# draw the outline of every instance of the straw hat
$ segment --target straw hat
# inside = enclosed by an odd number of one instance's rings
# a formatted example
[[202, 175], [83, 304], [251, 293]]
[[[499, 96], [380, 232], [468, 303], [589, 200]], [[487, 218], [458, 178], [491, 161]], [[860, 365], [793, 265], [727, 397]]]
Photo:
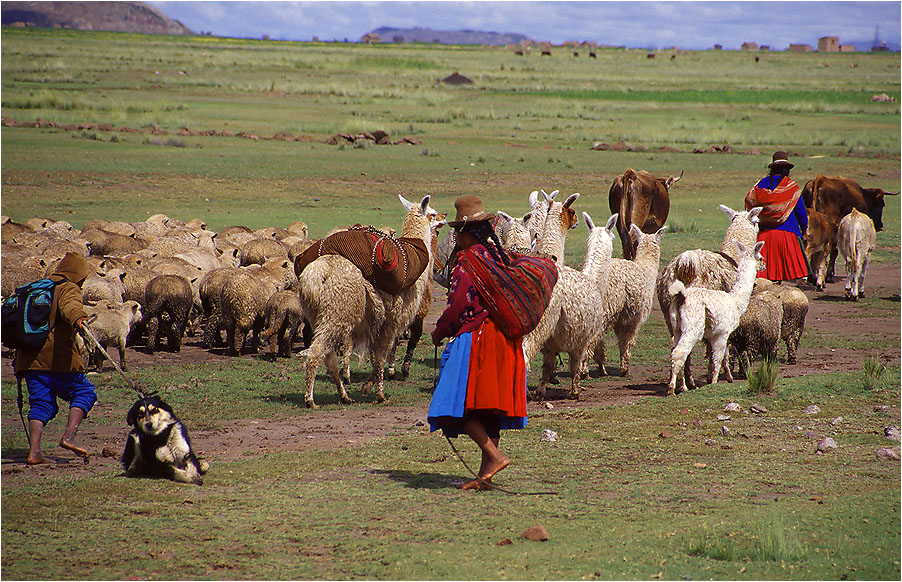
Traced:
[[495, 215], [484, 212], [482, 199], [474, 195], [464, 195], [457, 198], [454, 203], [456, 211], [456, 217], [454, 221], [449, 221], [448, 225], [453, 228], [459, 228], [471, 223], [492, 220]]
[[776, 166], [780, 165], [784, 166], [788, 166], [790, 168], [794, 167], [794, 165], [788, 161], [787, 154], [785, 151], [778, 151], [773, 154], [772, 163], [768, 165], [768, 168], [772, 169]]

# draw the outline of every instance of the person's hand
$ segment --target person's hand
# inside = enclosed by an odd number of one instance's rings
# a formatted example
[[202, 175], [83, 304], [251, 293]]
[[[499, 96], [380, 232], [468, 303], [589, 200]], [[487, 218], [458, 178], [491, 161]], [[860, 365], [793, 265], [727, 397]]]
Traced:
[[79, 319], [74, 323], [74, 327], [77, 332], [81, 333], [85, 333], [87, 318], [85, 317]]
[[438, 337], [434, 331], [431, 335], [433, 345], [436, 346], [441, 346], [443, 338], [444, 337]]

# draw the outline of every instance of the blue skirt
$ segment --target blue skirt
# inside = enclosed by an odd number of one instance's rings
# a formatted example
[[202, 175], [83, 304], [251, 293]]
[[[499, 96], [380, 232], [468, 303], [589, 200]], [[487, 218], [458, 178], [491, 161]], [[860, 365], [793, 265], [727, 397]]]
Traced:
[[[431, 433], [442, 427], [446, 436], [453, 438], [458, 436], [462, 431], [463, 422], [457, 423], [446, 423], [450, 419], [463, 420], [466, 414], [465, 407], [469, 377], [469, 366], [472, 343], [472, 332], [461, 334], [452, 339], [446, 346], [441, 355], [438, 382], [428, 412], [428, 419]], [[498, 413], [499, 429], [524, 429], [527, 423], [526, 417], [513, 417]]]

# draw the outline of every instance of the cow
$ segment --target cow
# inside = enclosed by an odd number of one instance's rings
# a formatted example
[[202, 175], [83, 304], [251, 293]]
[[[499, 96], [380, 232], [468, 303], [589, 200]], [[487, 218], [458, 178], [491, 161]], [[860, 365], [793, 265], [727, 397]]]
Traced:
[[871, 252], [876, 245], [876, 234], [874, 222], [866, 215], [854, 209], [840, 221], [837, 235], [837, 247], [844, 257], [846, 264], [847, 278], [845, 288], [847, 298], [855, 301], [864, 296], [864, 284]]
[[677, 177], [657, 178], [645, 171], [638, 171], [628, 168], [625, 172], [614, 179], [609, 194], [609, 206], [612, 214], [619, 213], [617, 227], [622, 242], [623, 258], [629, 260], [634, 257], [634, 243], [629, 234], [630, 224], [636, 224], [644, 234], [654, 234], [663, 226], [667, 219], [670, 205], [669, 189], [683, 177], [683, 172]]
[[[831, 230], [835, 234], [841, 219], [855, 209], [868, 215], [873, 222], [877, 233], [883, 230], [882, 215], [885, 204], [884, 195], [898, 195], [900, 192], [888, 192], [878, 188], [863, 188], [854, 180], [843, 177], [828, 177], [818, 174], [814, 179], [807, 182], [801, 193], [807, 208], [812, 208], [826, 216]], [[834, 237], [831, 246], [830, 257], [825, 281], [834, 282], [835, 263], [838, 253]]]
[[836, 239], [836, 225], [831, 224], [827, 216], [813, 209], [807, 209], [808, 215], [808, 222], [806, 248], [810, 266], [809, 283], [816, 286], [816, 291], [823, 291], [824, 289], [827, 259]]

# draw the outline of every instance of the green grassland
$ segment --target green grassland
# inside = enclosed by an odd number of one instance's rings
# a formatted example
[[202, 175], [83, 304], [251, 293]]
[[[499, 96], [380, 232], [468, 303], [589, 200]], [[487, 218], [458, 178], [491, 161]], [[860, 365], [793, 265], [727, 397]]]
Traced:
[[[411, 44], [380, 46], [175, 37], [3, 28], [1, 113], [5, 119], [53, 121], [55, 128], [2, 127], [2, 213], [20, 222], [39, 215], [80, 225], [94, 218], [136, 221], [160, 212], [182, 219], [203, 218], [214, 231], [235, 223], [256, 228], [305, 221], [314, 237], [345, 223], [398, 226], [404, 213], [396, 197], [434, 196], [433, 206], [449, 213], [458, 194], [478, 193], [490, 208], [523, 215], [531, 190], [581, 192], [575, 208], [602, 223], [610, 214], [606, 198], [612, 179], [628, 167], [684, 177], [675, 187], [662, 261], [687, 248], [717, 248], [727, 221], [717, 204], [742, 208], [744, 195], [779, 148], [789, 152], [799, 184], [819, 174], [850, 176], [866, 186], [900, 190], [900, 55], [714, 52], [659, 53], [654, 60], [637, 50], [599, 49], [596, 60], [559, 51], [550, 58], [516, 56], [502, 49]], [[751, 397], [745, 381], [629, 406], [545, 411], [531, 416], [528, 429], [505, 436], [504, 447], [515, 461], [502, 480], [512, 488], [556, 495], [459, 494], [452, 484], [467, 475], [441, 438], [420, 427], [400, 427], [393, 435], [350, 450], [266, 454], [216, 464], [201, 488], [122, 478], [118, 472], [72, 479], [62, 470], [28, 486], [2, 489], [3, 576], [12, 579], [352, 579], [899, 579], [900, 485], [898, 463], [874, 460], [874, 449], [888, 445], [881, 428], [898, 422], [898, 406], [900, 368], [894, 363], [875, 387], [866, 387], [861, 372], [780, 379], [775, 394]], [[304, 409], [301, 365], [249, 357], [228, 363], [138, 370], [133, 376], [175, 402], [188, 427], [211, 430], [224, 421], [249, 418], [285, 420], [317, 412]], [[420, 346], [409, 381], [386, 387], [393, 404], [426, 405], [432, 382], [432, 348]], [[133, 394], [117, 377], [107, 377], [94, 423], [118, 426]], [[641, 332], [633, 365], [661, 364], [668, 352], [664, 321], [652, 317]], [[357, 147], [325, 144], [329, 135], [378, 130], [419, 139], [423, 144]], [[874, 261], [899, 261], [900, 202], [890, 197]], [[731, 422], [732, 436], [722, 436], [715, 418], [728, 400], [766, 405], [767, 415], [741, 415]], [[567, 239], [566, 263], [581, 265], [586, 233], [583, 220]], [[859, 304], [863, 317], [898, 313], [898, 302], [870, 296]], [[324, 374], [318, 377], [316, 398], [326, 411], [342, 408]], [[836, 436], [840, 449], [816, 456], [809, 432]], [[546, 526], [552, 539], [544, 544], [522, 541], [518, 533], [535, 523]], [[15, 416], [15, 385], [2, 382], [3, 418]], [[474, 80], [474, 86], [448, 87], [438, 81], [456, 70]], [[842, 338], [821, 332], [802, 341], [842, 349]], [[309, 141], [225, 137], [223, 131], [269, 137], [284, 131]], [[4, 452], [23, 447], [21, 432], [8, 430], [1, 437]], [[356, 368], [350, 395], [371, 407], [358, 391], [365, 366]], [[627, 145], [633, 151], [591, 151], [597, 142]], [[220, 136], [178, 135], [179, 129], [215, 130]], [[64, 129], [65, 124], [110, 124], [109, 129]], [[729, 145], [735, 153], [692, 153], [716, 145]], [[815, 419], [800, 411], [815, 400], [823, 410]], [[557, 443], [539, 442], [545, 427], [560, 434]], [[872, 104], [870, 96], [883, 92], [898, 101]], [[470, 465], [479, 460], [460, 442]]]

